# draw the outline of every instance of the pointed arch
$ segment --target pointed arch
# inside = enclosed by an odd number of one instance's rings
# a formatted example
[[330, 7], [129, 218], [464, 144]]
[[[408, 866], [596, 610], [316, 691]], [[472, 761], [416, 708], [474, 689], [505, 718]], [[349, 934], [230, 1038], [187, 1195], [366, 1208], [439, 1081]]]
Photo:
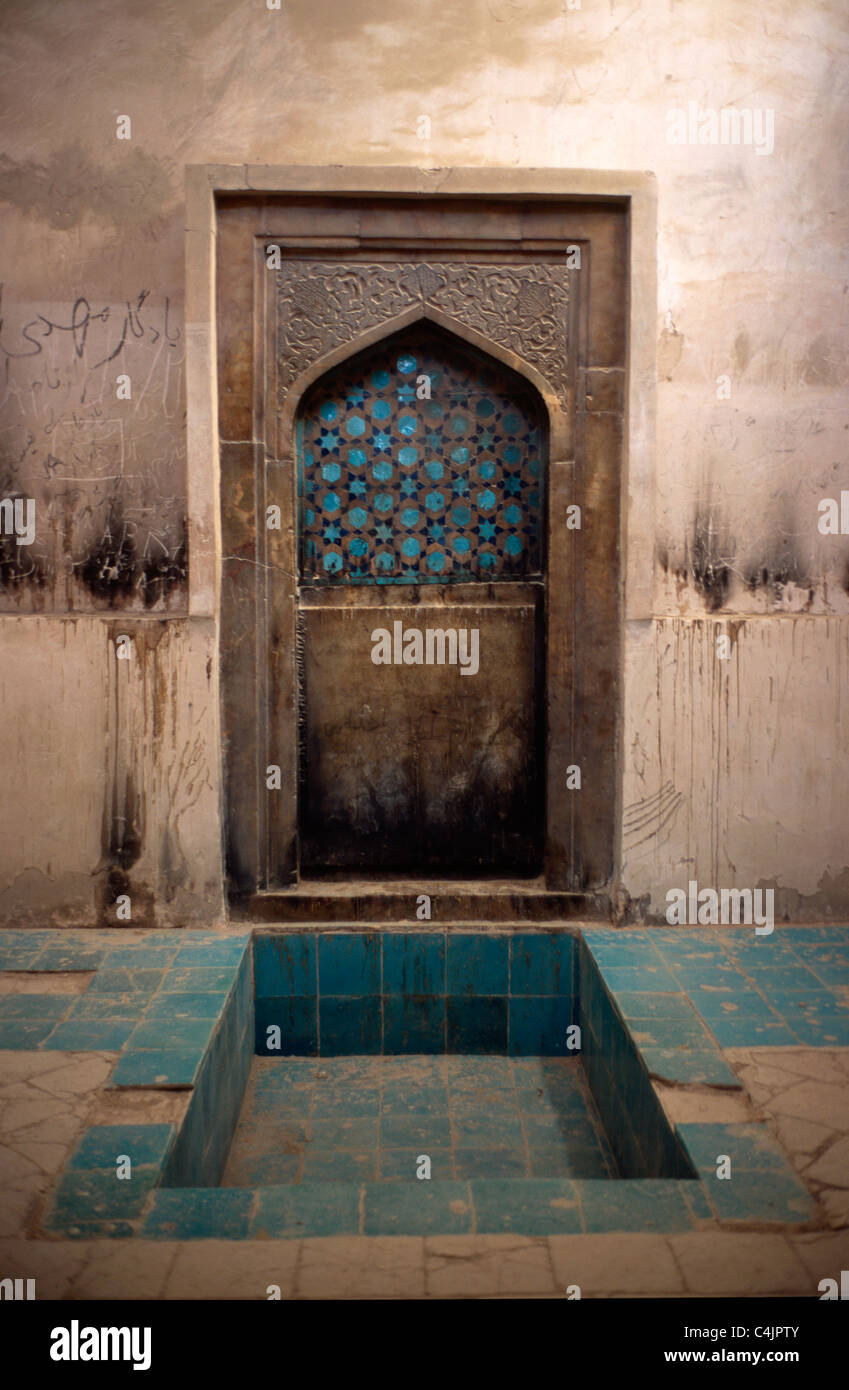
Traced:
[[297, 377], [290, 387], [278, 415], [277, 453], [279, 458], [291, 458], [294, 444], [294, 428], [301, 400], [317, 380], [337, 366], [404, 330], [422, 323], [441, 329], [448, 337], [468, 345], [497, 362], [524, 380], [525, 385], [537, 394], [546, 413], [550, 458], [560, 460], [570, 453], [568, 420], [556, 387], [531, 364], [514, 351], [494, 342], [467, 325], [427, 304], [414, 307], [361, 334], [355, 341], [342, 344], [321, 355]]
[[300, 395], [295, 420], [295, 452], [298, 466], [299, 574], [308, 584], [418, 584], [540, 578], [543, 571], [548, 414], [539, 390], [522, 375], [442, 325], [420, 318], [354, 353], [318, 376]]

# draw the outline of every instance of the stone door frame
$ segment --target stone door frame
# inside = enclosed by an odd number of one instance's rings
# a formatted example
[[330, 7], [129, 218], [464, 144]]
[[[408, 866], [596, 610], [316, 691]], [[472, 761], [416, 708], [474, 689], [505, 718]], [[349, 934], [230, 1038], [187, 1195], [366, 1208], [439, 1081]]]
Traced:
[[[277, 486], [291, 464], [280, 449], [302, 392], [328, 367], [420, 316], [440, 321], [439, 309], [416, 310], [333, 348], [302, 370], [280, 415], [283, 441], [273, 436], [268, 396], [274, 352], [267, 338], [272, 315], [262, 311], [270, 278], [265, 271], [264, 244], [275, 239], [275, 202], [301, 214], [285, 223], [290, 254], [339, 260], [388, 253], [386, 227], [355, 239], [329, 233], [328, 220], [310, 225], [310, 208], [363, 204], [373, 213], [405, 199], [410, 213], [392, 254], [401, 261], [406, 247], [420, 259], [471, 258], [469, 240], [416, 236], [418, 212], [493, 205], [525, 211], [529, 225], [545, 227], [535, 212], [571, 217], [579, 245], [582, 214], [588, 227], [605, 210], [622, 216], [625, 262], [622, 350], [612, 367], [577, 357], [573, 411], [562, 411], [557, 385], [535, 373], [531, 353], [504, 351], [486, 337], [458, 333], [532, 380], [544, 398], [550, 418], [549, 481], [547, 716], [549, 725], [546, 888], [612, 897], [621, 864], [622, 707], [627, 695], [623, 637], [650, 622], [653, 546], [656, 299], [656, 193], [652, 175], [575, 171], [298, 167], [190, 166], [187, 170], [186, 303], [188, 429], [189, 612], [215, 620], [219, 634], [220, 761], [217, 773], [231, 892], [279, 889], [293, 882], [292, 803], [265, 790], [265, 761], [280, 763], [284, 780], [296, 773], [297, 705], [291, 674], [294, 632], [295, 541], [291, 512], [279, 533], [250, 534], [250, 517], [264, 516], [269, 488], [285, 511], [292, 478]], [[251, 224], [251, 277], [239, 272], [234, 224], [223, 209], [239, 208]], [[586, 333], [591, 307], [603, 300], [601, 255], [596, 257], [596, 294], [590, 272], [580, 287], [578, 337]], [[579, 552], [563, 524], [566, 504], [577, 500], [585, 512]], [[593, 635], [579, 659], [589, 671], [586, 688], [573, 685], [575, 638], [582, 630]], [[554, 245], [548, 236], [520, 237], [523, 256], [550, 257]], [[565, 767], [576, 761], [583, 771], [581, 793], [565, 791]], [[585, 493], [582, 465], [589, 450], [600, 493]], [[493, 259], [484, 228], [472, 249]], [[251, 324], [248, 339], [234, 342], [235, 321]], [[274, 756], [284, 727], [291, 730], [288, 746]], [[275, 573], [274, 602], [269, 602], [268, 575]], [[233, 660], [234, 636], [242, 643], [241, 660]], [[443, 325], [457, 334], [457, 322], [448, 316]], [[287, 573], [291, 592], [279, 590]]]

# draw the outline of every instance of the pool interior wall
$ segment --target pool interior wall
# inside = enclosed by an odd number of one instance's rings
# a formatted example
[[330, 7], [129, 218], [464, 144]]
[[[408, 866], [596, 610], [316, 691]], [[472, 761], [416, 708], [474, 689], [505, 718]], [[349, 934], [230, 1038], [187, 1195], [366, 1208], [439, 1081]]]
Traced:
[[[765, 1042], [846, 1046], [849, 933], [846, 928], [787, 929], [761, 942], [750, 933], [589, 927], [523, 930], [332, 930], [317, 928], [220, 934], [151, 933], [142, 945], [84, 944], [93, 977], [85, 993], [50, 1003], [62, 1012], [49, 1017], [38, 994], [20, 997], [13, 1022], [21, 1047], [123, 1047], [106, 1086], [111, 1090], [188, 1089], [191, 1098], [181, 1124], [93, 1125], [78, 1142], [54, 1193], [43, 1227], [47, 1235], [242, 1238], [344, 1234], [559, 1233], [623, 1230], [675, 1231], [727, 1222], [813, 1228], [815, 1205], [765, 1124], [669, 1123], [651, 1080], [742, 1091], [716, 1039], [730, 1028], [730, 1045], [757, 1046]], [[380, 1067], [383, 1077], [419, 1066], [419, 1086], [395, 1086], [395, 1099], [420, 1093], [427, 1067], [461, 1089], [463, 1073], [478, 1093], [476, 1120], [484, 1121], [494, 1068], [519, 1091], [531, 1069], [540, 1077], [580, 1067], [587, 1105], [607, 1143], [605, 1177], [547, 1176], [458, 1176], [455, 1141], [453, 1177], [398, 1182], [330, 1172], [325, 1180], [229, 1186], [225, 1175], [252, 1066], [283, 1083], [287, 1067], [303, 1070], [313, 1088], [336, 1068]], [[15, 936], [5, 969], [73, 969], [82, 947], [59, 932]], [[116, 1182], [115, 1153], [133, 1154], [133, 1183]], [[716, 1155], [731, 1155], [735, 1181], [717, 1182]], [[785, 1020], [769, 1005], [770, 991], [783, 990]], [[420, 1113], [438, 1118], [427, 1102]]]

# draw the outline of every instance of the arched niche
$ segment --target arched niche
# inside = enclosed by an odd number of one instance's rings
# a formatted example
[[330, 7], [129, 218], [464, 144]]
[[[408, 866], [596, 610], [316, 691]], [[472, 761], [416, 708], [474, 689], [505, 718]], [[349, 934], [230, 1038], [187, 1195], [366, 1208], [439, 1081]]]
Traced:
[[446, 584], [541, 579], [544, 570], [548, 413], [537, 388], [507, 365], [431, 321], [419, 320], [325, 370], [300, 396], [294, 418], [299, 580], [308, 585], [378, 584]]

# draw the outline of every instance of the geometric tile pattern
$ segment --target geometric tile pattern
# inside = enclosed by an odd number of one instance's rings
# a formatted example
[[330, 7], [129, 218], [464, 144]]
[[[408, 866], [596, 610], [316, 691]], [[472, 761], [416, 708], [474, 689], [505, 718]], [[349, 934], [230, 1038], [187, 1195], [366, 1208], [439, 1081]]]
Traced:
[[534, 398], [504, 369], [467, 348], [421, 331], [399, 335], [325, 376], [303, 401], [298, 426], [301, 502], [301, 578], [308, 583], [443, 583], [525, 578], [540, 573], [542, 498], [544, 478], [542, 413]]

